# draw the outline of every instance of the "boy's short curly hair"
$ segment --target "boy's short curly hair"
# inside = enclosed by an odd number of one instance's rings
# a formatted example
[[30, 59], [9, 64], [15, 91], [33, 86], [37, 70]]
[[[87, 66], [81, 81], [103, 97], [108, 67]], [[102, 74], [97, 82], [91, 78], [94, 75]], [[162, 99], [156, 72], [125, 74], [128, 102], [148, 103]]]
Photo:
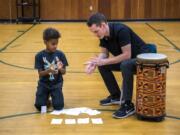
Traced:
[[57, 39], [61, 37], [61, 35], [59, 31], [53, 28], [46, 28], [43, 32], [43, 40], [48, 41], [52, 39]]

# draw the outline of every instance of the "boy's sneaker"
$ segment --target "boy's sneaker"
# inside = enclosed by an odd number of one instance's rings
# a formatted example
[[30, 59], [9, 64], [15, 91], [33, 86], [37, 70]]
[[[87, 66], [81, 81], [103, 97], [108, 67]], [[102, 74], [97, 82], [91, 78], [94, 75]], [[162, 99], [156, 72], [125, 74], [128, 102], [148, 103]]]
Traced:
[[[112, 98], [112, 96], [108, 96], [107, 98], [100, 100], [100, 105], [105, 106], [117, 104], [120, 105], [120, 98]], [[123, 100], [122, 102], [124, 102]]]
[[124, 105], [123, 103], [119, 110], [116, 111], [112, 116], [115, 118], [125, 118], [129, 116], [134, 114], [135, 112], [134, 104], [132, 103], [128, 104], [124, 103]]

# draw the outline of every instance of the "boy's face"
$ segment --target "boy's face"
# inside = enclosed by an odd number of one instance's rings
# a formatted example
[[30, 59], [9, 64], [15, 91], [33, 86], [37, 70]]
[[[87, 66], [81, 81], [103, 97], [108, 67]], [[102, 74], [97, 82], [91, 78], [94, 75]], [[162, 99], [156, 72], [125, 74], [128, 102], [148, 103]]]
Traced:
[[49, 50], [51, 52], [55, 52], [57, 49], [58, 43], [58, 39], [51, 39], [47, 41], [44, 41], [46, 45], [47, 50]]
[[95, 36], [96, 36], [100, 39], [102, 39], [105, 35], [106, 30], [105, 25], [105, 23], [101, 23], [98, 27], [96, 24], [94, 24], [90, 27], [89, 28], [91, 32], [95, 34]]

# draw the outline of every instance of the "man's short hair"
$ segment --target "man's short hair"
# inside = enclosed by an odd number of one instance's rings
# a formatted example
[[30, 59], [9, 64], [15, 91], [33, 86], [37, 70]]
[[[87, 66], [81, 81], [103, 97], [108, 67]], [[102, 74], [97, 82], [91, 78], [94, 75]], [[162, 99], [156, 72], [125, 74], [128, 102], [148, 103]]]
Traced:
[[43, 33], [43, 40], [49, 41], [49, 40], [53, 39], [57, 39], [61, 37], [61, 34], [58, 32], [59, 31], [53, 28], [46, 28]]
[[87, 24], [90, 28], [93, 24], [97, 24], [95, 25], [100, 26], [102, 22], [108, 23], [107, 22], [107, 20], [105, 16], [101, 13], [94, 13], [96, 14], [92, 14], [88, 20], [87, 23]]

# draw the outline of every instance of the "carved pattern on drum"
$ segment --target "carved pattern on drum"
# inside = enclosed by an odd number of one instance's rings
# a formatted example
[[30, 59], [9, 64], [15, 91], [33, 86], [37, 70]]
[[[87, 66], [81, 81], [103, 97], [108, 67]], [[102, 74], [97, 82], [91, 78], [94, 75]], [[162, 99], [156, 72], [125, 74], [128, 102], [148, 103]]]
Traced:
[[142, 68], [139, 64], [137, 67], [137, 91], [136, 106], [136, 110], [137, 114], [139, 114], [143, 116], [152, 117], [157, 117], [165, 115], [165, 100], [166, 82], [166, 67], [164, 68], [162, 73], [162, 67], [146, 67]]

